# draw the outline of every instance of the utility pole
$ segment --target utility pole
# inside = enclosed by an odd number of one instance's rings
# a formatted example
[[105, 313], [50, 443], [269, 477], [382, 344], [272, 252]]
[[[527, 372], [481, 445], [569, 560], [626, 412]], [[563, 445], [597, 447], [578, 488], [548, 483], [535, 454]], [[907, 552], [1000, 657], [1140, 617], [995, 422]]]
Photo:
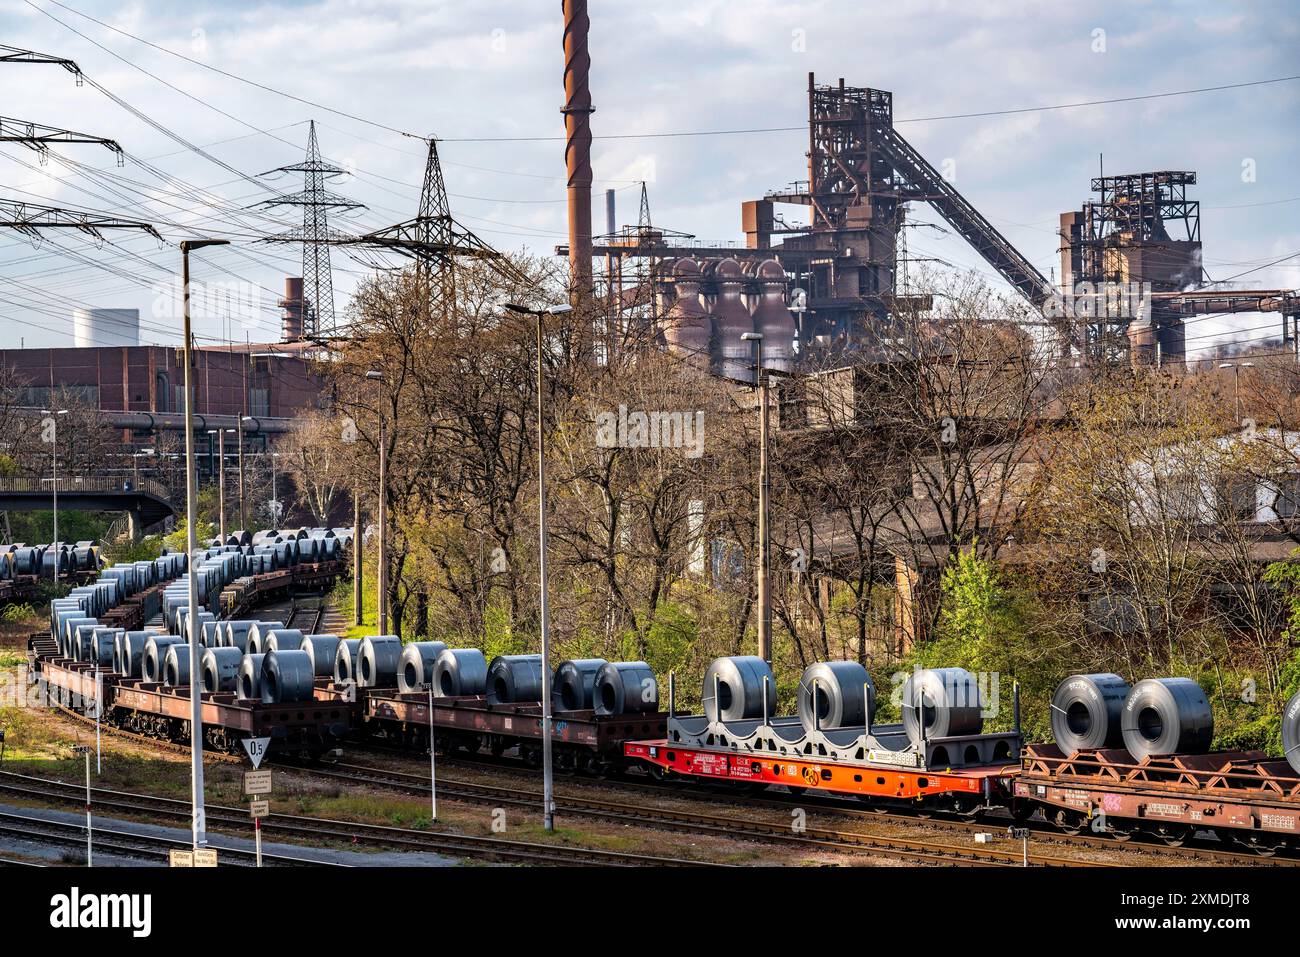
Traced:
[[52, 548], [54, 549], [54, 566], [53, 581], [57, 590], [60, 572], [60, 557], [58, 524], [57, 437], [58, 433], [57, 422], [57, 416], [68, 414], [68, 409], [42, 410], [42, 415], [53, 416], [49, 421], [51, 430], [52, 458], [52, 490], [53, 524]]
[[[378, 414], [379, 477], [378, 508], [377, 630], [380, 635], [388, 635], [388, 545], [387, 522], [387, 434], [385, 418], [381, 409]], [[378, 370], [366, 371], [365, 378], [371, 382], [385, 382], [383, 371]]]
[[[193, 845], [195, 849], [206, 846], [206, 829], [204, 803], [204, 788], [201, 673], [199, 649], [200, 636], [196, 626], [198, 603], [196, 570], [191, 565], [187, 573], [189, 607], [187, 617], [189, 656], [192, 819]], [[192, 250], [228, 244], [228, 240], [186, 240], [181, 242], [183, 301], [183, 338], [187, 533], [187, 559], [191, 561], [197, 549], [197, 496], [194, 451], [194, 423], [193, 358], [190, 309], [190, 278], [189, 255]]]
[[[241, 415], [238, 428], [238, 502], [241, 531], [248, 531], [245, 509], [245, 477], [244, 454], [244, 423], [249, 417], [245, 415]], [[244, 392], [247, 396], [247, 383], [245, 382]]]
[[354, 520], [352, 545], [353, 549], [353, 588], [354, 592], [353, 611], [353, 625], [358, 626], [362, 625], [363, 611], [363, 578], [361, 508], [361, 500], [360, 485], [354, 487]]
[[769, 507], [769, 474], [768, 455], [770, 422], [769, 417], [769, 385], [762, 359], [763, 333], [742, 333], [742, 340], [755, 342], [756, 350], [756, 377], [759, 405], [760, 456], [759, 465], [757, 589], [758, 593], [758, 636], [759, 656], [770, 665], [772, 660], [771, 641], [771, 608], [769, 578], [770, 546]]

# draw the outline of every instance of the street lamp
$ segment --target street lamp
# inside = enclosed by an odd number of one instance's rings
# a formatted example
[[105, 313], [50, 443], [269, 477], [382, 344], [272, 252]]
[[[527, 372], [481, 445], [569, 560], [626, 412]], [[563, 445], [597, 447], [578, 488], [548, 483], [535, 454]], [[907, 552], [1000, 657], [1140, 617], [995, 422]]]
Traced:
[[244, 451], [243, 437], [246, 423], [257, 422], [252, 416], [244, 415], [239, 419], [238, 432], [238, 457], [239, 491], [238, 495], [241, 530], [248, 530], [245, 512], [245, 484]]
[[548, 832], [554, 830], [554, 800], [553, 793], [551, 677], [549, 650], [550, 641], [547, 560], [548, 531], [545, 468], [543, 365], [544, 333], [543, 322], [545, 315], [560, 315], [571, 311], [571, 305], [561, 304], [538, 310], [517, 303], [505, 303], [505, 308], [512, 312], [533, 316], [536, 321], [536, 344], [537, 354], [536, 377], [539, 505], [539, 564], [542, 700], [544, 799], [544, 827]]
[[763, 333], [742, 333], [741, 340], [755, 343], [756, 359], [756, 378], [759, 400], [760, 455], [759, 459], [758, 544], [757, 576], [758, 596], [758, 636], [759, 656], [770, 665], [772, 659], [771, 644], [771, 609], [769, 579], [769, 478], [768, 455], [769, 433], [769, 385], [762, 359]]
[[[378, 519], [377, 629], [382, 636], [388, 633], [388, 583], [387, 492], [387, 443], [385, 418], [381, 409], [378, 413], [379, 476]], [[365, 373], [365, 379], [376, 382], [385, 382], [384, 372], [377, 370], [370, 370]]]
[[[52, 546], [54, 550], [54, 574], [53, 578], [56, 589], [59, 581], [60, 561], [58, 526], [57, 469], [57, 418], [51, 418], [50, 423], [52, 431], [52, 485], [53, 507], [53, 527]], [[69, 414], [66, 408], [56, 410], [41, 410], [43, 415], [54, 416]]]
[[1218, 369], [1233, 369], [1234, 375], [1234, 403], [1236, 415], [1236, 419], [1240, 422], [1242, 417], [1242, 411], [1239, 393], [1239, 373], [1241, 368], [1253, 368], [1255, 363], [1248, 361], [1239, 363], [1225, 362], [1219, 364]]
[[[197, 849], [206, 845], [204, 798], [204, 771], [202, 761], [201, 673], [199, 651], [200, 636], [196, 627], [198, 602], [196, 570], [191, 565], [187, 573], [189, 606], [187, 619], [189, 646], [190, 716], [193, 846]], [[197, 513], [194, 450], [192, 342], [190, 310], [190, 278], [189, 255], [192, 250], [228, 244], [227, 239], [182, 240], [183, 332], [184, 391], [186, 456], [187, 559], [190, 563], [197, 548]]]
[[208, 429], [207, 435], [217, 435], [218, 445], [218, 462], [217, 469], [219, 500], [219, 533], [221, 544], [226, 545], [227, 530], [224, 485], [224, 434], [236, 431], [233, 429]]

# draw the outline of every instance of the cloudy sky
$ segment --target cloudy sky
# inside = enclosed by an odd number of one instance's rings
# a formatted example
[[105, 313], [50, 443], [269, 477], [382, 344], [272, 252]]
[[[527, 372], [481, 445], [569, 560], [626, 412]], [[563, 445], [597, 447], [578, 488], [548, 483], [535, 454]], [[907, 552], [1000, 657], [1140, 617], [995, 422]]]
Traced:
[[[892, 90], [900, 129], [935, 165], [947, 163], [959, 190], [1045, 273], [1057, 264], [1057, 215], [1082, 204], [1102, 153], [1107, 173], [1176, 168], [1197, 171], [1206, 272], [1247, 285], [1300, 287], [1300, 81], [1102, 105], [956, 119], [948, 117], [1239, 84], [1300, 74], [1300, 33], [1293, 4], [1282, 2], [944, 2], [940, 0], [659, 0], [592, 0], [591, 44], [596, 219], [603, 224], [602, 189], [618, 189], [619, 223], [635, 221], [638, 183], [647, 180], [655, 223], [711, 240], [740, 240], [739, 203], [806, 175], [806, 75]], [[121, 169], [100, 145], [60, 145], [45, 159], [19, 144], [0, 144], [0, 200], [93, 210], [155, 222], [168, 239], [220, 234], [236, 245], [199, 254], [195, 276], [228, 284], [229, 304], [200, 319], [195, 332], [209, 341], [275, 338], [282, 277], [300, 272], [298, 247], [258, 244], [256, 238], [293, 225], [293, 215], [248, 209], [261, 199], [300, 188], [293, 176], [262, 180], [257, 174], [302, 159], [309, 118], [316, 121], [323, 152], [348, 172], [331, 186], [369, 208], [336, 226], [354, 232], [414, 216], [425, 154], [418, 136], [439, 136], [453, 211], [464, 224], [498, 247], [549, 253], [564, 239], [561, 17], [556, 0], [338, 0], [268, 3], [239, 0], [7, 0], [0, 12], [0, 43], [75, 60], [93, 85], [55, 66], [1, 63], [0, 116], [117, 139], [129, 156]], [[179, 342], [166, 285], [178, 271], [179, 252], [148, 237], [113, 233], [111, 246], [65, 231], [39, 241], [0, 230], [0, 346], [71, 345], [73, 308], [139, 307], [145, 342]], [[962, 241], [936, 228], [911, 231], [911, 255], [987, 271]], [[1251, 316], [1189, 325], [1188, 349], [1205, 348], [1223, 334], [1259, 341], [1273, 333], [1276, 321]], [[369, 265], [335, 251], [338, 311]], [[922, 208], [914, 217], [939, 225], [938, 215]], [[791, 131], [716, 134], [776, 126]]]

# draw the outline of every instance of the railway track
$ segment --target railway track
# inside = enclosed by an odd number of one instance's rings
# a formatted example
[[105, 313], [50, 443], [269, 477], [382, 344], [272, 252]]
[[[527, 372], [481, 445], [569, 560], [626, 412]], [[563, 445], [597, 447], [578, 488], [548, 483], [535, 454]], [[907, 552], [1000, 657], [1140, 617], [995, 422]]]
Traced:
[[[173, 753], [189, 756], [192, 751], [188, 744], [181, 744], [129, 731], [101, 721], [99, 725], [101, 733], [147, 746]], [[245, 764], [245, 758], [239, 755], [227, 754], [205, 746], [203, 756], [205, 761], [234, 764]], [[93, 728], [97, 725], [93, 719], [76, 711], [56, 704], [53, 709], [66, 717]]]
[[[632, 825], [711, 836], [738, 837], [817, 850], [879, 854], [909, 861], [937, 864], [964, 864], [982, 866], [1021, 866], [1022, 852], [985, 849], [885, 835], [803, 826], [796, 830], [791, 823], [683, 811], [567, 795], [557, 798], [557, 813], [610, 820]], [[366, 785], [387, 787], [414, 793], [429, 794], [428, 780], [421, 775], [351, 764], [337, 764], [327, 767], [310, 767], [309, 773]], [[443, 778], [437, 788], [440, 796], [477, 803], [535, 808], [541, 804], [541, 793]], [[1091, 862], [1031, 853], [1029, 865], [1057, 867], [1098, 866]], [[304, 770], [301, 766], [287, 765], [290, 769]]]
[[285, 624], [286, 628], [299, 630], [305, 635], [311, 635], [318, 634], [320, 626], [324, 618], [326, 609], [323, 600], [316, 604], [299, 605], [295, 599]]
[[[143, 835], [95, 824], [93, 832], [94, 852], [112, 854], [131, 858], [168, 861], [170, 850], [192, 847], [190, 839], [170, 838], [159, 835]], [[28, 841], [86, 848], [85, 824], [49, 820], [41, 817], [10, 812], [0, 812], [0, 832]], [[217, 849], [226, 864], [236, 866], [255, 866], [256, 856], [254, 851], [223, 847]], [[321, 862], [290, 856], [263, 853], [263, 864], [271, 866], [308, 866]]]
[[[262, 819], [262, 831], [314, 840], [334, 840], [347, 844], [395, 848], [521, 864], [600, 864], [612, 866], [717, 866], [701, 861], [462, 834], [275, 813]], [[92, 805], [121, 814], [146, 814], [153, 818], [164, 816], [188, 822], [192, 811], [187, 801], [106, 789], [92, 789]], [[30, 800], [77, 804], [85, 802], [84, 787], [35, 776], [0, 771], [0, 792], [15, 794]], [[250, 825], [246, 810], [209, 804], [206, 808], [208, 826], [247, 831]], [[328, 863], [313, 860], [289, 858], [300, 864]], [[84, 827], [71, 826], [79, 831], [84, 845]]]
[[[703, 785], [693, 788], [657, 783], [648, 777], [638, 780], [610, 777], [590, 780], [591, 784], [613, 789], [716, 803], [720, 800], [741, 808], [763, 808], [788, 812], [796, 808], [814, 809], [852, 820], [896, 820], [901, 823], [919, 821], [929, 825], [967, 833], [987, 832], [1012, 823], [1009, 816], [1003, 821], [986, 820], [971, 822], [945, 816], [884, 807], [860, 808], [843, 801], [808, 793], [790, 794], [768, 791], [761, 795], [748, 795], [724, 788], [709, 789]], [[1267, 857], [1253, 851], [1222, 848], [1203, 842], [1174, 847], [1151, 840], [1138, 839], [1122, 841], [1103, 834], [1084, 833], [1073, 835], [1056, 830], [1049, 822], [1035, 818], [1015, 825], [1030, 828], [1034, 840], [1064, 847], [1086, 846], [1118, 853], [1157, 857], [1178, 865], [1201, 861], [1224, 865], [1300, 867], [1300, 859], [1289, 857]], [[459, 755], [439, 758], [440, 763], [475, 770], [491, 769], [532, 776], [538, 772], [518, 762], [503, 757]], [[410, 752], [380, 746], [373, 749], [377, 754], [410, 758]]]

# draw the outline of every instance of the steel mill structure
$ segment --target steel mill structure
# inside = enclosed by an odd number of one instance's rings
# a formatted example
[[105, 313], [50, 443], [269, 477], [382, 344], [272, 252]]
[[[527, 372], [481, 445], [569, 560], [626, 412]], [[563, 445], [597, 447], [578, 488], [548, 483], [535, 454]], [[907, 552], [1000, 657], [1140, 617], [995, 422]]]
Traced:
[[[589, 251], [605, 261], [611, 313], [623, 321], [648, 300], [668, 347], [721, 375], [749, 381], [753, 366], [738, 337], [745, 331], [764, 333], [765, 366], [793, 370], [797, 357], [870, 345], [886, 335], [897, 314], [929, 308], [927, 297], [901, 295], [899, 277], [910, 203], [926, 203], [1029, 303], [1028, 322], [1049, 328], [1057, 354], [1081, 361], [1181, 361], [1185, 353], [1184, 321], [1193, 316], [1261, 311], [1280, 314], [1283, 340], [1299, 348], [1300, 293], [1279, 289], [1215, 290], [1202, 273], [1199, 204], [1186, 196], [1196, 173], [1164, 171], [1098, 177], [1090, 184], [1099, 197], [1061, 216], [1061, 284], [1057, 286], [1032, 265], [894, 126], [892, 93], [870, 88], [817, 84], [809, 73], [807, 178], [740, 205], [744, 247], [697, 243], [691, 234], [653, 228], [644, 214], [637, 227], [610, 228]], [[556, 250], [576, 262], [588, 248], [579, 244], [590, 223], [588, 188], [585, 220], [570, 222], [570, 244]], [[578, 130], [572, 131], [566, 155], [572, 183], [587, 161]], [[807, 222], [787, 222], [779, 207], [806, 206]], [[581, 90], [587, 104], [585, 76], [572, 81], [566, 60], [566, 91]], [[777, 297], [794, 309], [777, 321]], [[584, 34], [580, 67], [587, 62]]]

